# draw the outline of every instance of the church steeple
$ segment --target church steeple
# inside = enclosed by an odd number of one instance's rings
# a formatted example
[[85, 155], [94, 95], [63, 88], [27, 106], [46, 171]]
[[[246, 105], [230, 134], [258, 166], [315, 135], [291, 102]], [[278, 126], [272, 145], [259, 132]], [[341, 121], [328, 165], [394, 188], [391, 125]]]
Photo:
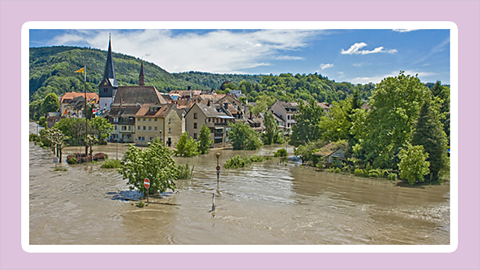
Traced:
[[144, 69], [143, 65], [143, 61], [142, 60], [141, 67], [139, 78], [139, 86], [144, 86], [145, 84]]
[[105, 86], [106, 85], [114, 87], [118, 87], [118, 85], [115, 74], [113, 59], [112, 55], [111, 40], [111, 35], [109, 38], [109, 46], [107, 55], [107, 59], [105, 67], [104, 76], [100, 85], [100, 86], [104, 85]]

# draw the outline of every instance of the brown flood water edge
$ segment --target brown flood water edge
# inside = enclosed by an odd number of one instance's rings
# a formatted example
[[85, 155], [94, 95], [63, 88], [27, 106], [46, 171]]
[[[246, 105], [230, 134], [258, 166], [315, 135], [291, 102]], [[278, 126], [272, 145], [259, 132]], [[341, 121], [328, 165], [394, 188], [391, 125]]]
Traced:
[[[29, 161], [30, 165], [29, 203], [30, 245], [74, 245], [119, 244], [123, 245], [204, 244], [270, 244], [287, 245], [296, 244], [343, 245], [448, 245], [450, 241], [450, 185], [448, 181], [441, 185], [410, 187], [399, 186], [388, 181], [356, 177], [349, 175], [319, 172], [311, 168], [303, 168], [294, 162], [283, 163], [277, 158], [245, 168], [227, 170], [222, 167], [218, 188], [215, 171], [216, 161], [215, 152], [221, 153], [220, 164], [224, 164], [226, 159], [237, 154], [250, 155], [254, 154], [269, 155], [285, 145], [265, 146], [255, 151], [235, 151], [227, 149], [215, 149], [206, 155], [189, 158], [174, 158], [178, 164], [195, 165], [193, 180], [177, 180], [178, 189], [151, 200], [150, 205], [141, 209], [132, 204], [138, 197], [135, 192], [129, 191], [127, 183], [115, 169], [101, 169], [101, 163], [72, 165], [60, 164], [68, 171], [55, 171], [51, 151], [30, 143]], [[118, 145], [118, 158], [122, 157], [127, 145], [109, 144], [105, 146], [94, 146], [94, 152], [106, 152], [110, 158], [115, 158]], [[64, 160], [69, 153], [85, 151], [80, 147], [67, 147], [64, 151]], [[211, 212], [212, 194], [216, 194], [216, 209], [213, 216]], [[288, 147], [289, 156], [293, 156], [293, 148]], [[31, 125], [31, 133], [36, 130]]]

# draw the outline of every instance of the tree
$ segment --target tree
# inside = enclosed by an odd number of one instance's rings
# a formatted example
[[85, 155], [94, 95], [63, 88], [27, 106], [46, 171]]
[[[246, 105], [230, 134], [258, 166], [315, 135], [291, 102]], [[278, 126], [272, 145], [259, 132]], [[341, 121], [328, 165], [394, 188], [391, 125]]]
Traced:
[[206, 126], [205, 122], [200, 130], [199, 139], [198, 151], [199, 150], [201, 154], [205, 154], [209, 152], [210, 148], [214, 141], [211, 139], [210, 138], [210, 129]]
[[259, 138], [257, 133], [248, 125], [246, 125], [241, 122], [236, 122], [235, 124], [229, 123], [228, 125], [231, 129], [228, 133], [228, 137], [232, 144], [234, 150], [255, 150], [262, 146], [262, 143]]
[[322, 137], [324, 140], [333, 142], [350, 138], [350, 129], [352, 125], [350, 118], [351, 109], [352, 103], [349, 99], [338, 102], [332, 102], [333, 107], [330, 108], [330, 112], [327, 113], [321, 117], [321, 121], [318, 124], [322, 134]]
[[119, 170], [123, 176], [123, 179], [128, 179], [128, 184], [135, 186], [139, 191], [145, 195], [147, 191], [144, 186], [144, 179], [147, 178], [150, 180], [150, 187], [148, 190], [149, 194], [155, 194], [158, 192], [162, 193], [169, 189], [175, 190], [176, 186], [174, 181], [177, 177], [179, 173], [178, 169], [172, 157], [173, 152], [168, 149], [168, 147], [164, 146], [161, 140], [156, 137], [152, 142], [148, 143], [149, 147], [144, 150], [142, 150], [131, 145], [129, 147], [122, 159], [123, 167]]
[[[97, 144], [98, 143], [98, 139], [95, 136], [89, 135], [88, 134], [85, 140], [85, 143], [89, 149], [90, 156], [90, 160], [93, 161], [93, 145]], [[88, 158], [87, 156], [87, 160], [88, 162]]]
[[180, 137], [178, 142], [176, 146], [177, 150], [175, 151], [175, 155], [178, 155], [186, 157], [190, 157], [195, 156], [199, 154], [198, 149], [198, 145], [194, 138], [188, 137], [188, 133], [186, 130]]
[[58, 97], [55, 93], [50, 93], [45, 97], [41, 106], [42, 110], [42, 112], [45, 116], [48, 112], [58, 112], [60, 108], [60, 103]]
[[431, 94], [428, 88], [421, 83], [417, 76], [405, 75], [402, 70], [398, 76], [385, 78], [379, 83], [374, 91], [369, 103], [370, 110], [362, 117], [357, 118], [361, 123], [355, 123], [355, 131], [361, 145], [362, 152], [366, 161], [371, 162], [374, 168], [395, 168], [398, 161], [396, 157], [403, 145], [411, 140], [414, 127], [413, 125], [418, 117], [420, 109], [423, 103], [431, 99]]
[[296, 124], [292, 127], [292, 134], [290, 144], [297, 146], [303, 144], [320, 139], [321, 135], [321, 131], [319, 125], [324, 112], [322, 108], [318, 106], [313, 98], [309, 100], [308, 104], [304, 105], [302, 101], [299, 103], [298, 108], [299, 113], [295, 117]]
[[262, 140], [265, 145], [269, 145], [274, 143], [276, 144], [281, 143], [285, 143], [285, 141], [282, 135], [279, 131], [277, 122], [276, 121], [274, 117], [272, 112], [266, 112], [264, 116], [265, 120], [264, 119], [265, 127], [265, 132], [262, 136]]
[[95, 132], [98, 137], [99, 141], [100, 144], [104, 144], [103, 143], [108, 136], [113, 130], [113, 126], [106, 118], [100, 117], [94, 117], [89, 123], [91, 128], [93, 128]]
[[414, 146], [410, 144], [407, 145], [407, 150], [403, 149], [399, 152], [400, 163], [398, 165], [400, 172], [400, 177], [407, 180], [410, 185], [413, 185], [417, 181], [423, 182], [423, 177], [429, 173], [429, 167], [430, 163], [426, 160], [429, 155], [424, 152], [423, 146], [419, 145]]
[[429, 102], [425, 102], [421, 108], [419, 117], [417, 121], [415, 131], [414, 131], [411, 143], [413, 145], [420, 145], [424, 147], [425, 152], [429, 154], [427, 161], [430, 163], [430, 171], [433, 175], [433, 179], [429, 180], [437, 180], [440, 172], [445, 166], [447, 164], [446, 145], [447, 145], [446, 136], [442, 128], [442, 125], [438, 118], [437, 114], [432, 110]]

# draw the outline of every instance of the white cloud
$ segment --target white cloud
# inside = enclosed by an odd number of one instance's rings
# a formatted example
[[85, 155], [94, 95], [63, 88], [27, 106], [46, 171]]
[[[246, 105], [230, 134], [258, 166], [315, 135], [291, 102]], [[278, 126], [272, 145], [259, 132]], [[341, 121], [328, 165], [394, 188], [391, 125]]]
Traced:
[[302, 60], [306, 59], [304, 57], [292, 56], [279, 56], [274, 59], [276, 60]]
[[[371, 82], [374, 83], [380, 83], [384, 78], [389, 77], [395, 77], [399, 75], [399, 71], [394, 71], [388, 74], [375, 76], [367, 77], [358, 77], [348, 80], [352, 83], [355, 84], [361, 83], [359, 84], [367, 84]], [[422, 81], [426, 78], [436, 75], [436, 73], [430, 72], [419, 72], [411, 70], [408, 70], [404, 72], [405, 75], [409, 75], [414, 76], [418, 73], [418, 76]]]
[[[114, 52], [140, 57], [144, 57], [145, 60], [156, 64], [170, 72], [199, 71], [218, 73], [242, 73], [242, 70], [259, 66], [270, 65], [269, 61], [277, 59], [288, 60], [301, 60], [301, 57], [281, 55], [287, 51], [293, 51], [305, 47], [310, 38], [323, 32], [312, 30], [264, 30], [241, 32], [233, 32], [225, 30], [218, 30], [201, 34], [190, 32], [175, 35], [169, 30], [147, 30], [123, 31], [113, 30], [112, 35], [112, 48]], [[108, 47], [109, 30], [90, 30], [88, 31], [74, 31], [54, 38], [51, 42], [55, 45], [75, 45], [83, 42], [94, 48], [106, 50]]]
[[347, 50], [342, 49], [341, 54], [347, 54], [351, 55], [356, 54], [361, 54], [363, 55], [375, 53], [396, 53], [397, 51], [396, 49], [384, 50], [384, 47], [378, 47], [373, 50], [370, 51], [366, 50], [359, 50], [362, 48], [366, 46], [367, 46], [367, 44], [363, 42], [359, 43], [356, 43], [354, 44]]
[[416, 31], [420, 29], [393, 29], [393, 31], [402, 33], [407, 32]]
[[335, 65], [333, 64], [322, 64], [324, 63], [320, 64], [320, 66], [321, 70], [322, 70], [333, 67]]

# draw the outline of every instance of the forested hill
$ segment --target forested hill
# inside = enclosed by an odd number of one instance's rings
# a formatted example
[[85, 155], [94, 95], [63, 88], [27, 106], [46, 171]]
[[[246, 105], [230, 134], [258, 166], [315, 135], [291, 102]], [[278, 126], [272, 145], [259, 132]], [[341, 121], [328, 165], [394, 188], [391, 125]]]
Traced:
[[[169, 73], [160, 67], [152, 63], [144, 62], [144, 69], [146, 85], [152, 85], [162, 92], [186, 89], [190, 84], [193, 89], [204, 90], [221, 89], [225, 92], [234, 89], [240, 89], [246, 94], [249, 101], [255, 101], [259, 95], [266, 94], [280, 100], [291, 100], [302, 99], [307, 100], [312, 97], [321, 102], [330, 102], [344, 99], [356, 89], [360, 90], [360, 97], [367, 100], [375, 86], [374, 84], [356, 85], [347, 82], [337, 83], [319, 74], [305, 74], [255, 75], [233, 74], [216, 74], [200, 72]], [[98, 85], [103, 77], [107, 51], [87, 48], [60, 46], [48, 47], [30, 48], [30, 101], [43, 100], [48, 93], [55, 93], [58, 97], [67, 92], [78, 91], [84, 91], [83, 74], [74, 72], [87, 64], [87, 89], [92, 92], [98, 92]], [[132, 56], [113, 53], [114, 64], [118, 83], [122, 86], [137, 85], [140, 68], [141, 60]], [[221, 84], [226, 81], [232, 82], [226, 86]]]
[[[74, 72], [87, 64], [87, 90], [94, 92], [98, 92], [98, 85], [103, 77], [107, 52], [102, 50], [86, 48], [59, 46], [61, 47], [50, 47], [30, 48], [30, 101], [43, 99], [47, 94], [52, 92], [60, 96], [67, 92], [84, 90], [83, 79], [83, 74]], [[187, 89], [189, 84], [195, 89], [206, 89], [205, 87], [175, 78], [174, 76], [158, 66], [152, 63], [144, 62], [144, 69], [146, 85], [153, 85], [160, 91], [164, 92], [173, 89]], [[140, 59], [130, 56], [113, 53], [114, 66], [118, 83], [122, 86], [133, 85], [137, 85], [141, 63]]]

